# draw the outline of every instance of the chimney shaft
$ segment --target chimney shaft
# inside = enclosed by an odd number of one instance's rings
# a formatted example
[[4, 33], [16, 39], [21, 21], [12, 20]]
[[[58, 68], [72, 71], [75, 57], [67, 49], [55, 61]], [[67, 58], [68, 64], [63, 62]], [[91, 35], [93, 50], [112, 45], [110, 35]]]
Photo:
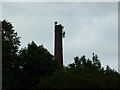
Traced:
[[63, 66], [63, 56], [62, 43], [62, 32], [63, 26], [61, 25], [55, 25], [55, 50], [54, 54], [55, 56], [55, 60], [58, 65], [59, 66]]

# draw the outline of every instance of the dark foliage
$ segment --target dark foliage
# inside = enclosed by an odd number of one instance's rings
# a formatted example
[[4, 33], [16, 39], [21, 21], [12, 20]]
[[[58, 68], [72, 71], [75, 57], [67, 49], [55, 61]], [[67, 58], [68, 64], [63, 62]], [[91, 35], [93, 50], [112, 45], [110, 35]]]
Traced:
[[98, 59], [97, 55], [93, 55], [92, 60], [93, 60], [92, 62], [89, 58], [88, 61], [83, 54], [83, 56], [81, 58], [77, 57], [74, 58], [75, 63], [70, 64], [66, 67], [64, 67], [55, 72], [54, 73], [52, 76], [45, 77], [41, 78], [41, 79], [40, 83], [36, 85], [36, 87], [43, 88], [49, 88], [47, 87], [52, 88], [120, 88], [119, 84], [120, 82], [120, 74], [119, 74], [114, 70], [113, 70], [108, 66], [107, 66], [105, 71], [103, 67], [101, 69], [101, 64], [99, 60]]
[[[14, 75], [16, 75], [16, 77], [20, 80], [18, 86], [16, 84], [16, 86], [21, 88], [22, 87], [34, 87], [34, 85], [40, 81], [40, 78], [48, 75], [51, 75], [54, 70], [54, 69], [56, 66], [55, 61], [54, 63], [53, 56], [48, 52], [49, 51], [42, 46], [43, 45], [39, 46], [38, 46], [32, 41], [29, 45], [28, 43], [28, 47], [21, 50], [20, 51], [18, 57], [18, 61], [16, 65], [15, 64], [15, 68], [13, 68], [13, 70], [17, 70]], [[20, 72], [20, 73], [17, 72], [19, 68]], [[21, 75], [18, 75], [19, 74]]]
[[3, 87], [7, 87], [9, 84], [10, 86], [10, 84], [13, 79], [13, 74], [11, 70], [12, 66], [13, 65], [14, 65], [17, 60], [17, 54], [18, 48], [20, 45], [20, 40], [19, 42], [20, 37], [17, 36], [17, 34], [13, 28], [12, 24], [9, 22], [5, 20], [3, 21], [2, 22], [2, 31], [1, 29], [2, 33], [2, 80], [3, 78], [2, 83]]
[[48, 52], [49, 51], [42, 46], [44, 45], [38, 46], [33, 42], [33, 41], [27, 45], [29, 46], [23, 49], [19, 50], [18, 49], [19, 45], [20, 47], [20, 37], [17, 36], [17, 34], [13, 28], [12, 24], [9, 22], [5, 20], [3, 21], [2, 22], [2, 50], [3, 54], [2, 55], [2, 85], [3, 89], [8, 88], [23, 88], [34, 87], [35, 84], [39, 82], [40, 78], [45, 76], [47, 75], [51, 75], [57, 65], [55, 63], [53, 59], [53, 56]]

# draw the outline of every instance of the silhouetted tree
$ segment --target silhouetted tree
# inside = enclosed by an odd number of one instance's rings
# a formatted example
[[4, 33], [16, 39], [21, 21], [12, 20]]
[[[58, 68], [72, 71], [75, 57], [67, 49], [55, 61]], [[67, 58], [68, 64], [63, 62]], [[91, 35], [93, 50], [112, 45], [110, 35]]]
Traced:
[[92, 62], [89, 58], [86, 62], [86, 66], [87, 68], [91, 68], [92, 64]]
[[17, 36], [17, 34], [13, 28], [12, 24], [9, 22], [5, 20], [3, 20], [2, 23], [2, 31], [1, 29], [2, 33], [2, 76], [3, 80], [2, 83], [3, 87], [6, 87], [10, 85], [13, 78], [12, 72], [11, 69], [14, 65], [17, 60], [17, 56], [18, 48], [20, 45], [20, 37]]
[[76, 56], [75, 58], [74, 56], [74, 61], [76, 66], [80, 66], [81, 63], [78, 56]]
[[[63, 69], [58, 70], [55, 72], [54, 72], [52, 76], [46, 77], [41, 78], [40, 82], [37, 84], [36, 85], [37, 89], [38, 87], [41, 88], [120, 88], [119, 84], [120, 82], [120, 74], [119, 74], [113, 70], [108, 66], [107, 66], [105, 71], [103, 67], [102, 68], [98, 68], [98, 64], [96, 62], [98, 58], [95, 54], [94, 61], [89, 60], [91, 59], [86, 59], [84, 55], [80, 58], [78, 56], [74, 57], [74, 63], [69, 64], [67, 67], [63, 67]], [[81, 58], [81, 63], [79, 63], [79, 62]]]
[[95, 56], [93, 52], [93, 57], [92, 56], [93, 64], [94, 66], [99, 69], [101, 68], [101, 64], [99, 60], [97, 55], [96, 54]]
[[2, 67], [3, 71], [2, 75], [3, 81], [2, 79], [3, 89], [8, 88], [17, 88], [30, 87], [34, 87], [34, 86], [38, 81], [39, 83], [40, 78], [48, 75], [52, 74], [55, 69], [55, 67], [57, 67], [56, 63], [54, 62], [53, 57], [49, 52], [48, 50], [43, 47], [43, 45], [39, 46], [37, 46], [33, 41], [27, 45], [29, 46], [22, 49], [19, 51], [18, 49], [20, 45], [20, 37], [17, 36], [17, 32], [15, 32], [11, 23], [5, 20], [3, 20], [2, 23], [2, 53], [3, 51], [2, 58]]
[[32, 42], [28, 44], [28, 47], [21, 50], [20, 50], [19, 54], [19, 58], [18, 63], [20, 68], [21, 66], [21, 73], [23, 74], [22, 78], [21, 76], [17, 78], [21, 78], [19, 79], [20, 81], [18, 82], [20, 82], [17, 87], [34, 87], [35, 84], [39, 82], [41, 77], [46, 76], [52, 74], [55, 69], [56, 65], [54, 59], [53, 61], [53, 56], [48, 52], [49, 51], [42, 46], [44, 45], [38, 46], [32, 41]]

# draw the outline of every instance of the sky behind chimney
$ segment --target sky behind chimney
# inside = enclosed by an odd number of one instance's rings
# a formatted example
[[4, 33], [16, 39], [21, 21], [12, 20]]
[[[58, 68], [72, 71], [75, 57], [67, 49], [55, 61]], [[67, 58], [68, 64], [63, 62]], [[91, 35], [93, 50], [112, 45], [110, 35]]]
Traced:
[[67, 65], [73, 62], [75, 62], [74, 61], [73, 57], [78, 56], [86, 55], [86, 58], [90, 58], [91, 60], [92, 54], [93, 52], [98, 55], [98, 56], [101, 61], [103, 66], [110, 65], [110, 67], [114, 68], [114, 69], [118, 70], [118, 7], [118, 3], [112, 2], [78, 2], [74, 3], [66, 2], [61, 2], [57, 3], [53, 2], [46, 3], [40, 2], [3, 2], [2, 5], [2, 20], [5, 19], [11, 22], [21, 38], [21, 42], [22, 46], [20, 47], [25, 47], [29, 42], [34, 41], [39, 45], [43, 44], [53, 55], [54, 53], [54, 21], [57, 21], [64, 26], [64, 31], [66, 32], [66, 36], [63, 40], [64, 52], [64, 62], [63, 60], [64, 65]]

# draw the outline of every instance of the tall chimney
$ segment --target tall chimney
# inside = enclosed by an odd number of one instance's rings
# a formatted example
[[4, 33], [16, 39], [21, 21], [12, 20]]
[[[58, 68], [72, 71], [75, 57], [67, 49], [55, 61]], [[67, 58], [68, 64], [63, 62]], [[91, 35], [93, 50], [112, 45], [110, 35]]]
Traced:
[[63, 56], [62, 43], [62, 32], [63, 26], [61, 25], [57, 25], [57, 22], [55, 22], [55, 50], [54, 54], [55, 56], [55, 60], [58, 66], [63, 66]]

